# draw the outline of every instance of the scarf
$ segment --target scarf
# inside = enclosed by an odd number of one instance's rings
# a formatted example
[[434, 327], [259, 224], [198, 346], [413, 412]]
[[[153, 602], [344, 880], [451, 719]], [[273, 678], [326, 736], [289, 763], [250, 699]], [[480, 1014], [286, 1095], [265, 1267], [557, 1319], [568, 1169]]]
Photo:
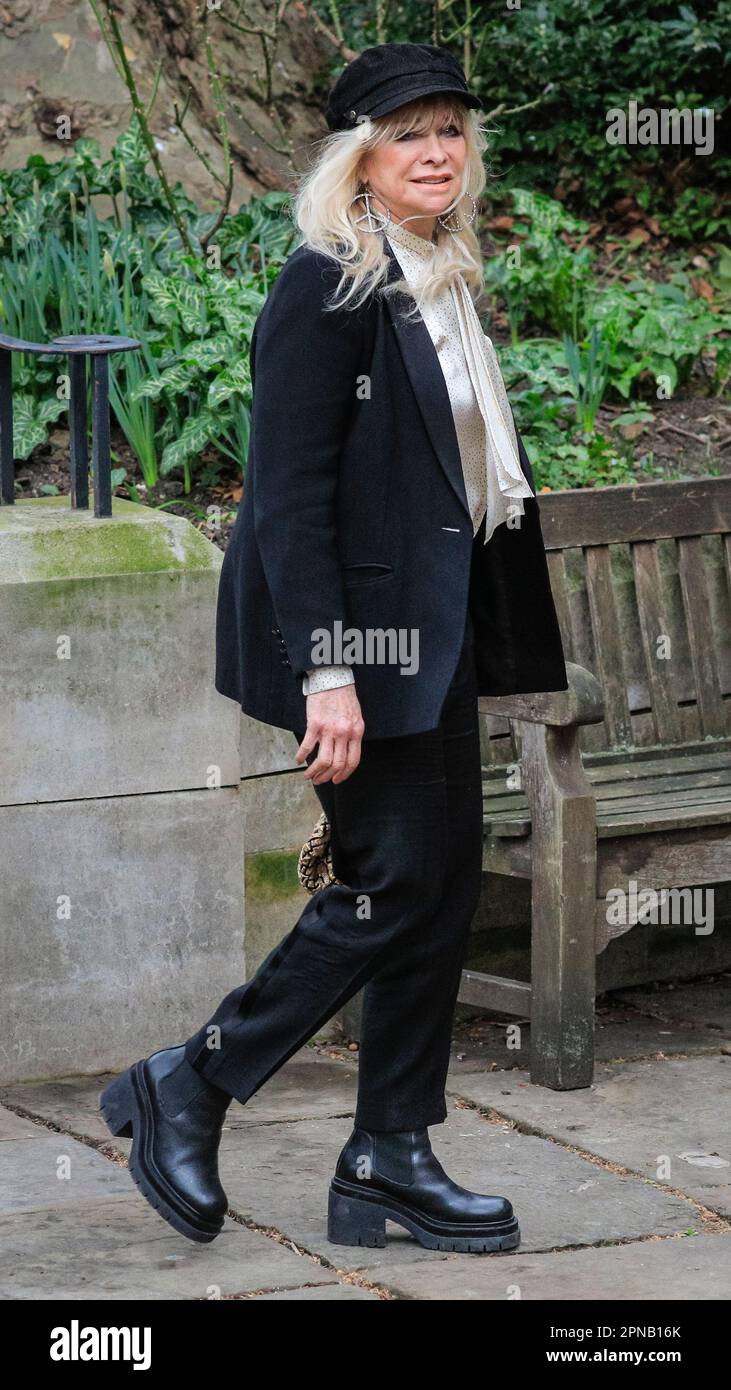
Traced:
[[[482, 330], [478, 314], [464, 277], [459, 273], [448, 289], [456, 314], [461, 342], [472, 385], [485, 427], [485, 471], [486, 493], [485, 542], [490, 539], [496, 526], [507, 518], [510, 505], [512, 516], [524, 514], [523, 498], [534, 496], [520, 464], [517, 436], [504, 382], [492, 341]], [[386, 235], [398, 245], [423, 261], [433, 256], [435, 244], [417, 236], [401, 224], [389, 224]], [[407, 282], [415, 271], [407, 256], [399, 262]]]

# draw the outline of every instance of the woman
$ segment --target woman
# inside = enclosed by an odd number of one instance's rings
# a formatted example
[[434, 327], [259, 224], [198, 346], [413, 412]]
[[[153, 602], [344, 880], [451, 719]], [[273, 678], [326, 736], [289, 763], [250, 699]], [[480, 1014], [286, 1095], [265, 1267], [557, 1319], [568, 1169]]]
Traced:
[[477, 695], [566, 688], [567, 679], [531, 474], [489, 339], [482, 333], [470, 292], [482, 284], [481, 256], [471, 222], [485, 178], [477, 101], [452, 55], [430, 45], [387, 44], [368, 49], [346, 68], [330, 94], [326, 115], [331, 134], [299, 191], [295, 212], [304, 240], [284, 266], [258, 319], [252, 343], [253, 410], [244, 499], [224, 561], [218, 598], [216, 687], [256, 719], [290, 730], [331, 827], [334, 882], [314, 897], [250, 982], [231, 992], [194, 1036], [135, 1064], [102, 1093], [102, 1109], [113, 1134], [133, 1135], [130, 1169], [141, 1191], [170, 1224], [196, 1241], [214, 1239], [228, 1205], [218, 1174], [217, 1151], [224, 1114], [232, 1098], [244, 1102], [364, 984], [357, 1102], [353, 1131], [338, 1159], [329, 1194], [328, 1238], [337, 1244], [385, 1245], [385, 1219], [400, 1223], [428, 1248], [471, 1251], [514, 1250], [520, 1239], [517, 1219], [507, 1198], [470, 1192], [449, 1178], [431, 1150], [427, 1127], [443, 1122], [452, 1023], [467, 939], [481, 889], [482, 805]]

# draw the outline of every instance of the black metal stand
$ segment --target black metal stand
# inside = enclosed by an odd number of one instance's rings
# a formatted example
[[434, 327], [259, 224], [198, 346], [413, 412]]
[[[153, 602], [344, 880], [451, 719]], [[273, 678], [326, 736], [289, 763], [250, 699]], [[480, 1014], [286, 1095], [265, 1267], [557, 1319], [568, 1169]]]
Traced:
[[87, 373], [86, 358], [92, 358], [92, 461], [95, 517], [106, 517], [112, 514], [109, 399], [109, 354], [139, 349], [140, 341], [120, 336], [76, 335], [55, 338], [47, 344], [34, 343], [0, 334], [0, 503], [11, 506], [15, 502], [14, 479], [12, 377], [12, 353], [17, 351], [40, 355], [67, 355], [69, 360], [70, 394], [69, 413], [71, 508], [89, 509], [86, 391]]

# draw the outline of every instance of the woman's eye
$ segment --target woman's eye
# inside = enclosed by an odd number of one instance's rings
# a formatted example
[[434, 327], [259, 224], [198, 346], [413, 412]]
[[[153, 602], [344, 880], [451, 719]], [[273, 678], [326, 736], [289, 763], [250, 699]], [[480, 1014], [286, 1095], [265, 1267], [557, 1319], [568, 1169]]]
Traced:
[[[462, 133], [461, 129], [454, 123], [442, 128], [440, 133], [451, 136], [460, 136]], [[408, 140], [422, 136], [425, 132], [415, 130], [402, 133], [395, 138], [400, 141]]]

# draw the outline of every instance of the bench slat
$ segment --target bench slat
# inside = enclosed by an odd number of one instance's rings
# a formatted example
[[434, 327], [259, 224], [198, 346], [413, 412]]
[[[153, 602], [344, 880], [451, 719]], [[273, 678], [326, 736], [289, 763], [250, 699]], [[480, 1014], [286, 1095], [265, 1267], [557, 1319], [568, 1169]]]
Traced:
[[725, 713], [721, 694], [717, 660], [713, 637], [713, 626], [701, 537], [681, 537], [678, 542], [680, 579], [686, 618], [686, 627], [695, 681], [701, 730], [705, 734], [722, 734], [726, 732]]
[[678, 702], [674, 687], [675, 666], [671, 658], [666, 659], [658, 651], [658, 638], [670, 637], [670, 625], [664, 601], [657, 546], [654, 542], [640, 542], [632, 545], [631, 550], [639, 620], [646, 667], [650, 689], [656, 741], [667, 743], [678, 743], [682, 737], [678, 708]]
[[[652, 809], [643, 809], [635, 812], [625, 811], [615, 816], [603, 815], [597, 818], [597, 838], [627, 835], [638, 836], [661, 830], [718, 825], [731, 823], [731, 799], [714, 803], [669, 808], [665, 806]], [[530, 817], [526, 811], [524, 816], [485, 818], [485, 833], [499, 837], [519, 838], [530, 835], [531, 829]]]
[[705, 478], [641, 483], [635, 486], [617, 485], [595, 489], [574, 489], [540, 495], [541, 529], [546, 548], [551, 550], [698, 535], [731, 533], [731, 477]]
[[529, 983], [466, 969], [462, 971], [458, 998], [458, 1002], [500, 1012], [517, 1013], [530, 1019], [530, 1009], [531, 987]]
[[585, 767], [586, 776], [594, 786], [603, 789], [604, 785], [622, 782], [649, 781], [654, 778], [679, 773], [692, 772], [707, 769], [710, 773], [722, 767], [731, 770], [731, 749], [710, 753], [688, 755], [678, 748], [676, 756], [671, 756], [675, 750], [671, 749], [668, 757], [634, 762]]
[[[664, 775], [636, 779], [630, 782], [621, 778], [599, 782], [588, 778], [599, 805], [618, 800], [635, 802], [640, 797], [668, 797], [677, 793], [727, 786], [731, 796], [731, 766], [726, 759], [714, 767], [706, 766], [694, 769], [685, 769]], [[512, 791], [483, 793], [484, 802], [491, 814], [528, 807], [527, 797], [517, 788]]]
[[604, 730], [612, 745], [632, 743], [632, 728], [623, 663], [621, 634], [612, 579], [609, 547], [602, 546], [587, 549], [585, 557], [587, 587], [594, 643], [596, 672], [605, 695], [606, 703]]
[[[690, 772], [705, 768], [711, 771], [723, 767], [731, 768], [731, 744], [728, 748], [720, 747], [718, 751], [703, 753], [699, 752], [687, 753], [681, 749], [668, 749], [668, 755], [645, 759], [628, 758], [623, 753], [622, 762], [610, 761], [593, 763], [586, 755], [582, 759], [585, 772], [589, 781], [597, 788], [622, 782], [629, 784], [668, 774]], [[488, 770], [483, 776], [483, 792], [486, 797], [504, 795], [504, 768]]]
[[574, 637], [571, 613], [568, 596], [568, 588], [565, 556], [562, 551], [549, 551], [546, 556], [553, 598], [557, 614], [566, 661], [577, 661], [574, 651]]
[[631, 797], [608, 799], [597, 803], [597, 817], [606, 823], [613, 817], [622, 815], [626, 812], [638, 814], [644, 811], [651, 812], [657, 809], [664, 810], [671, 814], [682, 807], [704, 806], [714, 804], [731, 803], [731, 787], [726, 780], [721, 786], [690, 787], [673, 791], [662, 789], [647, 795], [638, 794]]
[[[731, 785], [726, 781], [719, 786], [705, 787], [691, 787], [674, 791], [663, 790], [647, 796], [638, 795], [604, 800], [597, 803], [597, 823], [606, 824], [630, 814], [649, 816], [660, 810], [670, 816], [682, 807], [705, 807], [709, 805], [731, 803]], [[530, 821], [530, 809], [524, 801], [498, 808], [491, 807], [485, 810], [482, 824], [496, 827], [496, 833], [503, 833], [503, 828], [510, 823]]]
[[597, 874], [597, 901], [606, 900], [607, 893], [629, 879], [635, 879], [639, 888], [686, 886], [722, 881], [728, 877], [728, 856], [731, 849], [731, 824], [718, 826], [690, 827], [687, 836], [681, 832], [667, 833], [663, 831], [643, 837], [619, 839], [605, 838], [598, 843]]
[[727, 752], [731, 754], [731, 737], [727, 736], [705, 740], [694, 740], [677, 747], [665, 749], [649, 746], [621, 750], [621, 762], [618, 762], [617, 750], [603, 750], [589, 754], [582, 754], [582, 761], [588, 774], [591, 770], [606, 767], [639, 767], [667, 758], [682, 758]]

